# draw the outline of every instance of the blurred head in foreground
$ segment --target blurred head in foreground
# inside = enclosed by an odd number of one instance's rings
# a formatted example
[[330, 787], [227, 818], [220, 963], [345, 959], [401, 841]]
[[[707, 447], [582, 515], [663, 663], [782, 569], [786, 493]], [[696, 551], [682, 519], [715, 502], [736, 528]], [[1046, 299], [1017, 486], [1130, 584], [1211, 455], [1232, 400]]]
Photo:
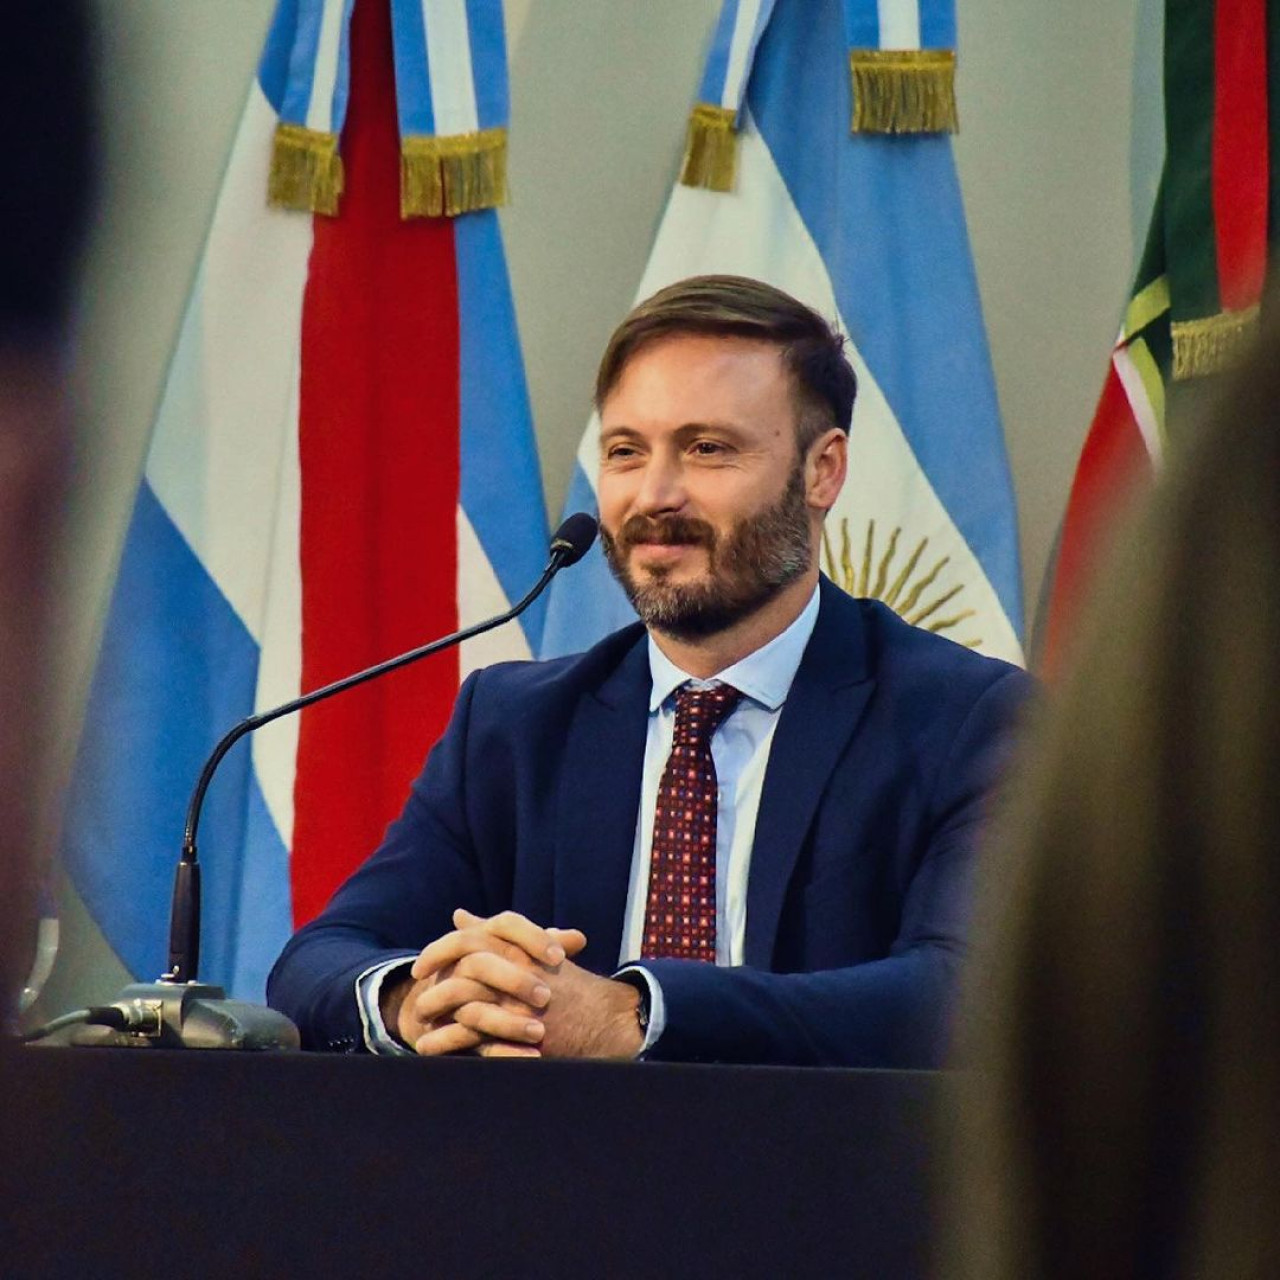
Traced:
[[1173, 463], [1104, 581], [1072, 672], [1032, 743], [984, 876], [982, 911], [974, 936], [987, 942], [970, 975], [962, 1128], [951, 1184], [962, 1204], [953, 1252], [967, 1276], [1280, 1276], [1280, 641], [1280, 331], [1273, 325], [1250, 365], [1221, 398], [1215, 419]]
[[77, 0], [22, 0], [4, 9], [4, 73], [0, 77], [0, 152], [5, 193], [0, 198], [0, 1032], [5, 1027], [32, 956], [38, 746], [43, 727], [41, 696], [50, 641], [47, 605], [52, 554], [62, 515], [62, 479], [69, 440], [65, 385], [66, 329], [76, 263], [91, 197], [89, 47], [85, 6]]

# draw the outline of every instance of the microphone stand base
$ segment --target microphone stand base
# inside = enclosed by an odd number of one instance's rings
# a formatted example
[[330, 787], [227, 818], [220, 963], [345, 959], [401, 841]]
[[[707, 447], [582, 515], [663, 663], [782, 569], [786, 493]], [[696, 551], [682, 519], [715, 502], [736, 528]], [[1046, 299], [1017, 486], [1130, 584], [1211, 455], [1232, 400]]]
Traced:
[[113, 1005], [124, 1012], [128, 1028], [121, 1030], [100, 1026], [82, 1027], [71, 1036], [71, 1043], [79, 1046], [180, 1049], [224, 1049], [248, 1051], [290, 1051], [300, 1049], [300, 1035], [292, 1022], [282, 1014], [264, 1006], [227, 998], [222, 987], [199, 983], [177, 983], [162, 981], [127, 985]]

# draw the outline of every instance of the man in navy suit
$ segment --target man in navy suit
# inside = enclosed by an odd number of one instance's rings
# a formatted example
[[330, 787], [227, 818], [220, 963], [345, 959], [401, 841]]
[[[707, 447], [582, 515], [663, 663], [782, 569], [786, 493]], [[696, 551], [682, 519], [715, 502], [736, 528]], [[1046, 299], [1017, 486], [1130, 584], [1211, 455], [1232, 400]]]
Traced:
[[574, 659], [492, 666], [463, 684], [451, 723], [378, 851], [287, 946], [269, 981], [269, 1000], [296, 1020], [308, 1047], [389, 1052], [616, 1057], [865, 1066], [936, 1066], [942, 1057], [950, 999], [967, 932], [967, 886], [987, 791], [1028, 680], [1019, 670], [909, 626], [881, 603], [849, 598], [817, 570], [822, 521], [844, 484], [855, 380], [840, 338], [817, 314], [774, 288], [737, 277], [700, 277], [665, 289], [631, 313], [608, 345], [596, 387], [601, 422], [599, 500], [604, 552], [642, 620]]

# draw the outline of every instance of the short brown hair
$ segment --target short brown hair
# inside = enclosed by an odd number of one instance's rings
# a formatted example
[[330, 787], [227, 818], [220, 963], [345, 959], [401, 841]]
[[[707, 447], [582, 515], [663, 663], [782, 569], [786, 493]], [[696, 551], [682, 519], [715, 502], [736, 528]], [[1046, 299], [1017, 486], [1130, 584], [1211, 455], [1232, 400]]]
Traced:
[[619, 380], [627, 363], [640, 349], [661, 338], [684, 334], [751, 338], [779, 346], [783, 362], [792, 379], [799, 449], [802, 453], [824, 432], [834, 427], [849, 433], [857, 387], [856, 376], [845, 353], [845, 338], [818, 313], [776, 287], [751, 278], [727, 275], [706, 275], [685, 279], [663, 289], [633, 309], [613, 334], [602, 357], [596, 381], [595, 404], [598, 410]]

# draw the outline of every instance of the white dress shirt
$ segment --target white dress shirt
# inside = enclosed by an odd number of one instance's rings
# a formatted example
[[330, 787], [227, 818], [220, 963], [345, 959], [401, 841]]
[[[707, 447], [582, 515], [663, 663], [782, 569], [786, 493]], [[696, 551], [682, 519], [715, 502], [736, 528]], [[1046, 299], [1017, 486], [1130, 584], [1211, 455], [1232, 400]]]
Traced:
[[717, 778], [716, 887], [716, 965], [739, 965], [743, 962], [748, 881], [756, 821], [768, 759], [779, 715], [815, 625], [819, 606], [818, 588], [794, 622], [773, 640], [705, 681], [692, 677], [671, 662], [650, 635], [648, 644], [652, 686], [639, 812], [619, 963], [627, 972], [641, 971], [648, 982], [650, 997], [649, 1026], [644, 1049], [653, 1047], [666, 1022], [660, 985], [638, 960], [642, 949], [657, 796], [674, 735], [676, 691], [687, 683], [698, 689], [725, 683], [739, 690], [744, 698], [712, 735], [711, 752]]
[[[744, 697], [713, 734], [711, 748], [718, 788], [716, 855], [716, 965], [740, 965], [743, 961], [748, 881], [756, 821], [770, 749], [778, 718], [816, 623], [820, 596], [817, 587], [796, 620], [773, 640], [711, 678], [702, 681], [683, 672], [663, 654], [651, 635], [647, 644], [652, 682], [639, 811], [619, 960], [622, 970], [643, 975], [650, 992], [650, 1016], [644, 1051], [654, 1046], [664, 1027], [665, 1015], [661, 987], [639, 960], [642, 948], [657, 794], [674, 735], [675, 691], [688, 682], [700, 688], [725, 683], [739, 690]], [[390, 973], [407, 968], [411, 960], [396, 959], [373, 966], [357, 979], [356, 987], [367, 1047], [375, 1053], [411, 1053], [390, 1035], [379, 1014], [380, 989]]]

